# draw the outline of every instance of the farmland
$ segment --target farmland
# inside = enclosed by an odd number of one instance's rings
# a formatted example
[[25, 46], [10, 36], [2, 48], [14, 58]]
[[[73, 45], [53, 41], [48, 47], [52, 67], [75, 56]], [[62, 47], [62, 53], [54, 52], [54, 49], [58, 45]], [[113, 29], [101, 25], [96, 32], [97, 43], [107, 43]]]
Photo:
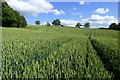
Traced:
[[65, 27], [47, 27], [43, 26], [37, 27], [32, 26], [34, 27], [20, 28], [22, 29], [16, 28], [2, 28], [2, 72], [1, 76], [4, 78], [48, 78], [46, 79], [52, 78], [56, 78], [54, 79], [61, 78], [113, 78], [117, 79], [120, 75], [120, 64], [119, 66], [120, 59], [120, 55], [118, 49], [118, 31], [113, 30], [109, 30], [89, 29], [84, 29]]

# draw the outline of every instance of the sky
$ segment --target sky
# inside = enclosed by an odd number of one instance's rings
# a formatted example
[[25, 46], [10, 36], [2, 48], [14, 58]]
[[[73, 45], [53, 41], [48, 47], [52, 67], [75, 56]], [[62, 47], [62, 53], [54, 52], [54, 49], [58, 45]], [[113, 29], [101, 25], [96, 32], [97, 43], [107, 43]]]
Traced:
[[19, 11], [21, 15], [25, 16], [26, 19], [28, 24], [34, 25], [36, 20], [40, 20], [41, 24], [41, 25], [45, 25], [47, 22], [52, 23], [52, 21], [56, 19], [60, 19], [62, 25], [68, 26], [75, 27], [76, 23], [79, 22], [82, 24], [87, 23], [85, 22], [90, 22], [92, 28], [105, 27], [110, 27], [108, 26], [112, 23], [117, 23], [118, 21], [118, 2], [86, 2], [82, 0], [78, 2], [49, 2], [45, 0], [6, 0], [9, 6], [13, 8], [13, 9]]

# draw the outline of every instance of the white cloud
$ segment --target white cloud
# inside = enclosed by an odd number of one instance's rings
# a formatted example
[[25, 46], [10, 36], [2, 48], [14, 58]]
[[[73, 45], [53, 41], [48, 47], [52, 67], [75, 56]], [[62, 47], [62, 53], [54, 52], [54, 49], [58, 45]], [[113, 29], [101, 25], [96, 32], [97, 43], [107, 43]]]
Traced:
[[111, 24], [109, 23], [113, 22], [117, 23], [117, 21], [114, 16], [104, 16], [96, 15], [92, 15], [89, 20], [90, 21], [91, 21], [95, 22], [93, 21], [97, 22], [95, 21], [102, 22], [106, 22], [106, 24]]
[[60, 21], [62, 22], [60, 23], [66, 26], [70, 26], [74, 27], [75, 26], [77, 22], [80, 22], [76, 20], [71, 20], [61, 19]]
[[104, 14], [110, 11], [107, 7], [106, 9], [104, 8], [99, 8], [95, 10], [95, 13], [100, 14]]
[[60, 20], [63, 25], [69, 26], [73, 26], [74, 27], [78, 21], [79, 22], [82, 24], [87, 23], [85, 22], [90, 22], [91, 26], [91, 28], [105, 27], [103, 28], [108, 27], [110, 27], [108, 26], [112, 23], [116, 23], [119, 21], [113, 16], [105, 16], [95, 15], [91, 15], [91, 17], [90, 18], [86, 18], [78, 20], [70, 20], [62, 19]]
[[51, 26], [53, 24], [50, 22], [41, 22], [41, 25], [47, 25], [47, 23], [50, 23]]
[[88, 20], [92, 25], [94, 27], [101, 27], [99, 26], [107, 27], [112, 23], [118, 23], [118, 20], [113, 16], [105, 16], [95, 15], [91, 15], [91, 16]]
[[9, 5], [15, 10], [16, 10], [22, 14], [24, 15], [24, 14], [36, 16], [40, 13], [52, 13], [56, 15], [60, 15], [66, 13], [61, 10], [60, 11], [56, 9], [54, 9], [53, 5], [45, 0], [26, 0], [28, 1], [22, 0], [6, 0]]
[[79, 21], [82, 25], [83, 24], [88, 21], [87, 20], [87, 19], [75, 20], [63, 19], [59, 20], [62, 22], [60, 23], [66, 26], [76, 27], [75, 26]]
[[52, 10], [51, 9], [51, 13], [56, 14], [54, 15], [59, 15], [64, 14], [66, 13], [61, 10], [59, 11], [56, 9]]
[[78, 3], [81, 5], [85, 4], [84, 0], [82, 0]]
[[85, 2], [85, 0], [80, 0], [79, 4], [82, 5], [89, 5], [90, 3], [89, 2]]
[[46, 22], [42, 22], [41, 25], [46, 25], [48, 23]]

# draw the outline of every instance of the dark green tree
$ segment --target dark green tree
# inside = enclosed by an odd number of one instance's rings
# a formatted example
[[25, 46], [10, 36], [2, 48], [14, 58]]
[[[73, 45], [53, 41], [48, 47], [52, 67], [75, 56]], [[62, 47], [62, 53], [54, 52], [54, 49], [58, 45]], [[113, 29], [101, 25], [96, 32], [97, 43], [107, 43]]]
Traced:
[[111, 23], [111, 26], [110, 24], [109, 29], [117, 30], [117, 26], [118, 27], [116, 23]]
[[2, 19], [2, 6], [0, 1], [0, 26], [2, 26], [2, 21], [1, 23]]
[[60, 26], [61, 22], [59, 19], [57, 19], [52, 22], [53, 26]]
[[23, 18], [25, 17], [21, 15], [16, 11], [9, 7], [9, 6], [6, 2], [2, 2], [2, 26], [5, 27], [26, 27], [27, 26], [27, 22], [25, 18]]
[[6, 2], [2, 2], [2, 26], [5, 27], [12, 27], [14, 22], [16, 21], [16, 19], [15, 15], [13, 11], [8, 5]]
[[47, 26], [51, 26], [51, 24], [47, 22]]
[[78, 22], [75, 27], [80, 28], [81, 25], [82, 27], [81, 23]]
[[84, 24], [84, 28], [90, 28], [90, 23], [88, 22]]
[[19, 27], [22, 27], [27, 26], [27, 21], [26, 21], [24, 16], [21, 15], [19, 21]]
[[38, 20], [36, 21], [35, 22], [36, 25], [40, 25], [40, 21]]
[[61, 27], [64, 27], [64, 25], [61, 25]]
[[17, 11], [14, 11], [15, 15], [17, 18], [16, 19], [16, 23], [15, 21], [14, 26], [18, 27], [22, 27], [27, 26], [27, 23], [24, 17], [25, 16], [20, 15]]
[[120, 23], [118, 23], [117, 28], [117, 30], [120, 30]]

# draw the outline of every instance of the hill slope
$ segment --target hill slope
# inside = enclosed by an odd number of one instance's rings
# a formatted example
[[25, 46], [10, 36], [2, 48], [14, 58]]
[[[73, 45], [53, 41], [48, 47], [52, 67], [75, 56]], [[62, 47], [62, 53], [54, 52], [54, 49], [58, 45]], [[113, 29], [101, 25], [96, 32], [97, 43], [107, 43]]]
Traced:
[[[120, 76], [116, 74], [115, 71], [119, 72], [120, 65], [115, 66], [117, 65], [119, 61], [120, 56], [119, 55], [116, 51], [118, 50], [116, 49], [118, 45], [117, 40], [118, 42], [118, 31], [107, 30], [87, 29], [70, 28], [62, 27], [30, 27], [26, 28], [20, 28], [22, 29], [14, 28], [3, 28], [2, 33], [3, 31], [3, 35], [2, 42], [3, 40], [2, 53], [2, 57], [3, 59], [2, 64], [3, 74], [2, 72], [2, 77], [12, 78], [13, 77], [18, 78], [22, 77], [27, 78], [76, 78], [111, 78]], [[110, 53], [112, 54], [113, 58], [109, 57], [110, 54], [108, 54], [111, 50], [114, 52]], [[104, 59], [108, 59], [106, 60], [111, 62], [109, 64], [105, 63]], [[107, 65], [112, 66], [112, 70], [111, 70], [107, 67], [109, 66]], [[99, 50], [101, 50], [101, 52], [102, 56], [100, 56]]]

